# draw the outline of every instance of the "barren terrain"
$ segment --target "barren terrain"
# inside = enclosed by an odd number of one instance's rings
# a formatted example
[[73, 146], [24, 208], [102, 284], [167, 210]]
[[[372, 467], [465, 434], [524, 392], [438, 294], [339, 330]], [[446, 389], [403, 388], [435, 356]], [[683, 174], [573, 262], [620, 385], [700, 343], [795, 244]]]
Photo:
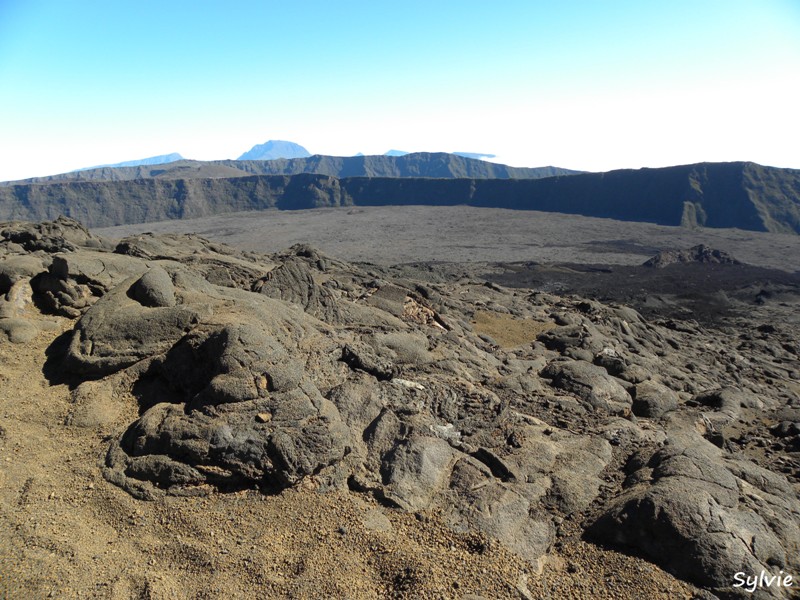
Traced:
[[[531, 439], [592, 439], [610, 450], [602, 469], [585, 475], [600, 482], [586, 502], [574, 483], [548, 493], [544, 515], [531, 508], [531, 518], [554, 524], [552, 542], [538, 559], [514, 542], [515, 534], [484, 527], [460, 532], [453, 527], [452, 498], [423, 504], [384, 477], [385, 491], [332, 483], [338, 475], [321, 470], [280, 491], [254, 485], [198, 485], [203, 495], [185, 495], [154, 471], [136, 477], [154, 478], [149, 501], [134, 498], [136, 489], [107, 474], [109, 447], [158, 402], [177, 402], [160, 382], [145, 378], [154, 359], [109, 374], [79, 375], [63, 357], [73, 329], [111, 297], [123, 274], [89, 274], [79, 249], [64, 282], [102, 297], [83, 304], [18, 302], [4, 336], [0, 331], [0, 598], [114, 598], [684, 598], [713, 596], [642, 557], [642, 543], [631, 533], [624, 544], [602, 544], [603, 527], [586, 541], [591, 524], [619, 518], [616, 502], [637, 493], [624, 479], [641, 466], [631, 457], [693, 440], [707, 454], [690, 460], [718, 460], [709, 440], [724, 448], [727, 465], [744, 491], [738, 511], [762, 511], [776, 493], [792, 515], [780, 537], [791, 557], [799, 469], [792, 433], [771, 433], [779, 423], [794, 420], [800, 388], [797, 365], [799, 237], [728, 230], [688, 230], [561, 215], [472, 208], [386, 207], [252, 213], [97, 230], [113, 240], [142, 231], [192, 232], [257, 253], [276, 252], [299, 242], [312, 244], [334, 259], [309, 254], [309, 262], [329, 261], [314, 282], [357, 280], [374, 298], [353, 292], [354, 304], [389, 310], [393, 298], [380, 290], [436, 290], [429, 298], [452, 331], [443, 338], [433, 322], [409, 325], [426, 332], [433, 347], [456, 339], [491, 366], [492, 378], [464, 369], [465, 389], [491, 390], [513, 412], [497, 415], [496, 432], [468, 440], [489, 447], [497, 430], [517, 432], [489, 451], [452, 441], [452, 447], [492, 465], [491, 485], [513, 492], [522, 482], [502, 470], [515, 467]], [[604, 339], [623, 314], [635, 329], [624, 357], [630, 372], [618, 372], [598, 354], [595, 358], [640, 402], [646, 398], [641, 363], [661, 393], [674, 395], [679, 406], [661, 416], [627, 408], [618, 413], [568, 384], [568, 370], [544, 377], [521, 365], [549, 364], [548, 369], [591, 363], [591, 338]], [[168, 247], [182, 267], [200, 269], [214, 290], [239, 286], [246, 268], [295, 263], [295, 254], [269, 257], [237, 254], [191, 239], [166, 238], [166, 246], [145, 236], [130, 243], [130, 256]], [[699, 243], [719, 248], [758, 268], [690, 265], [694, 271], [627, 271], [662, 249], [685, 249]], [[408, 364], [401, 375], [431, 385], [462, 368], [441, 356], [432, 366]], [[705, 392], [727, 385], [761, 398], [761, 404], [735, 406], [703, 405]], [[381, 372], [359, 357], [348, 376], [359, 382]], [[595, 332], [573, 346], [569, 332], [579, 323]], [[769, 482], [760, 487], [740, 461], [752, 461]], [[615, 303], [629, 299], [648, 319], [640, 322]], [[691, 299], [671, 289], [681, 279], [697, 286]], [[152, 255], [147, 265], [179, 269]], [[356, 268], [335, 259], [375, 263]], [[608, 301], [605, 307], [571, 294]], [[505, 506], [488, 501], [487, 515]], [[220, 264], [232, 280], [220, 284]], [[416, 306], [412, 319], [431, 315]], [[651, 357], [651, 336], [662, 349]], [[176, 288], [190, 284], [173, 274]], [[352, 422], [345, 402], [336, 406]], [[767, 284], [773, 285], [758, 302], [757, 294]], [[641, 275], [639, 290], [628, 283]], [[265, 287], [278, 280], [261, 277]]]
[[800, 269], [800, 236], [715, 228], [693, 229], [544, 212], [467, 207], [390, 206], [329, 208], [296, 211], [272, 210], [229, 214], [197, 219], [148, 223], [96, 229], [95, 233], [113, 238], [144, 232], [196, 233], [204, 237], [256, 252], [276, 252], [297, 243], [309, 244], [343, 260], [391, 264], [418, 262], [478, 263], [531, 261], [535, 262], [634, 265], [640, 264], [661, 250], [684, 249], [701, 243], [731, 253], [744, 263], [794, 272]]

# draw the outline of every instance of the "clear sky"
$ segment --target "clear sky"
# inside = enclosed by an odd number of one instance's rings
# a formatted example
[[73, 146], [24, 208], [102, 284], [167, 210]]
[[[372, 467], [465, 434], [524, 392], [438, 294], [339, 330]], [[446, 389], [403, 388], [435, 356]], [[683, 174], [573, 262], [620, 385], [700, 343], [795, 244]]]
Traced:
[[0, 0], [0, 181], [175, 152], [199, 160], [233, 158], [269, 138], [295, 141], [315, 154], [381, 154], [393, 148], [409, 151], [459, 151], [497, 154], [496, 161], [518, 166], [554, 165], [592, 171], [707, 161], [749, 160], [770, 165], [800, 168], [800, 4], [798, 0], [545, 1], [407, 0], [400, 2], [365, 1], [177, 0]]

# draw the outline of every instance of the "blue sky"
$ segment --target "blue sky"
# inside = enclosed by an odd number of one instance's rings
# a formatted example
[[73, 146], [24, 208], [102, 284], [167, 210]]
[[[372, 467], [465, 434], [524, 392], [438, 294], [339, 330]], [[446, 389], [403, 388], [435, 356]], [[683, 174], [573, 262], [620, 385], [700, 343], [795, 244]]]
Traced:
[[519, 166], [553, 165], [591, 170], [733, 160], [800, 168], [800, 118], [800, 2], [796, 0], [674, 0], [668, 3], [621, 1], [488, 1], [323, 2], [119, 0], [0, 0], [0, 181], [173, 152], [195, 159], [233, 158], [267, 139], [292, 140], [319, 154], [380, 154], [392, 148], [410, 151], [465, 151], [497, 154], [496, 161]]

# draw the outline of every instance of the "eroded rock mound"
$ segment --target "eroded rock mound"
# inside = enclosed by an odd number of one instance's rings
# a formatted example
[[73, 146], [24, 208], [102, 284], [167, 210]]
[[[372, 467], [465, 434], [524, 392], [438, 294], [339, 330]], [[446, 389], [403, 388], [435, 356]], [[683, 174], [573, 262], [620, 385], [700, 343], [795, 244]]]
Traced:
[[687, 250], [679, 250], [663, 251], [645, 262], [642, 266], [657, 268], [663, 268], [675, 263], [716, 264], [721, 264], [738, 265], [742, 263], [726, 252], [708, 247], [702, 243]]
[[[764, 329], [751, 319], [739, 331], [707, 330], [695, 321], [651, 323], [631, 308], [530, 290], [514, 291], [472, 278], [417, 280], [400, 269], [345, 264], [302, 245], [272, 256], [248, 254], [195, 237], [138, 235], [113, 246], [98, 242], [73, 223], [27, 224], [1, 225], [0, 260], [0, 328], [13, 343], [41, 333], [27, 316], [34, 307], [75, 319], [65, 344], [53, 344], [50, 360], [53, 371], [68, 371], [76, 381], [72, 425], [103, 428], [112, 440], [102, 469], [107, 479], [142, 499], [171, 494], [207, 494], [252, 487], [273, 493], [306, 480], [321, 490], [347, 486], [407, 512], [435, 511], [457, 531], [479, 531], [532, 561], [551, 551], [565, 520], [589, 523], [592, 538], [631, 550], [720, 595], [737, 596], [743, 590], [731, 587], [735, 572], [800, 568], [800, 508], [796, 488], [800, 465], [800, 402], [795, 391], [797, 336], [785, 329]], [[120, 423], [112, 394], [131, 394], [139, 403], [139, 418]]]
[[90, 234], [86, 228], [75, 220], [62, 216], [51, 222], [33, 223], [18, 221], [7, 222], [0, 224], [0, 243], [12, 251], [43, 252], [50, 253], [74, 251], [80, 247], [100, 248], [104, 243], [102, 239]]

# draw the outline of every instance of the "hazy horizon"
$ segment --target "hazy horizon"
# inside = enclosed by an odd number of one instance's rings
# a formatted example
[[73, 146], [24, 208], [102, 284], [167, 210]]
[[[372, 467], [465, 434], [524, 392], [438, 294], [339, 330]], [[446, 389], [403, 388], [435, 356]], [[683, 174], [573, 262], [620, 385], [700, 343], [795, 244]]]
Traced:
[[231, 159], [269, 139], [295, 141], [316, 155], [382, 154], [389, 150], [494, 153], [491, 162], [527, 167], [552, 166], [589, 171], [745, 160], [772, 166], [800, 168], [795, 141], [800, 135], [794, 104], [800, 90], [800, 6], [791, 0], [678, 2], [659, 5], [621, 1], [548, 3], [516, 1], [490, 5], [471, 1], [429, 4], [414, 0], [392, 7], [359, 1], [303, 4], [245, 1], [234, 6], [173, 0], [150, 8], [145, 4], [9, 0], [0, 4], [0, 127], [0, 180], [7, 181], [172, 153], [196, 160]]

